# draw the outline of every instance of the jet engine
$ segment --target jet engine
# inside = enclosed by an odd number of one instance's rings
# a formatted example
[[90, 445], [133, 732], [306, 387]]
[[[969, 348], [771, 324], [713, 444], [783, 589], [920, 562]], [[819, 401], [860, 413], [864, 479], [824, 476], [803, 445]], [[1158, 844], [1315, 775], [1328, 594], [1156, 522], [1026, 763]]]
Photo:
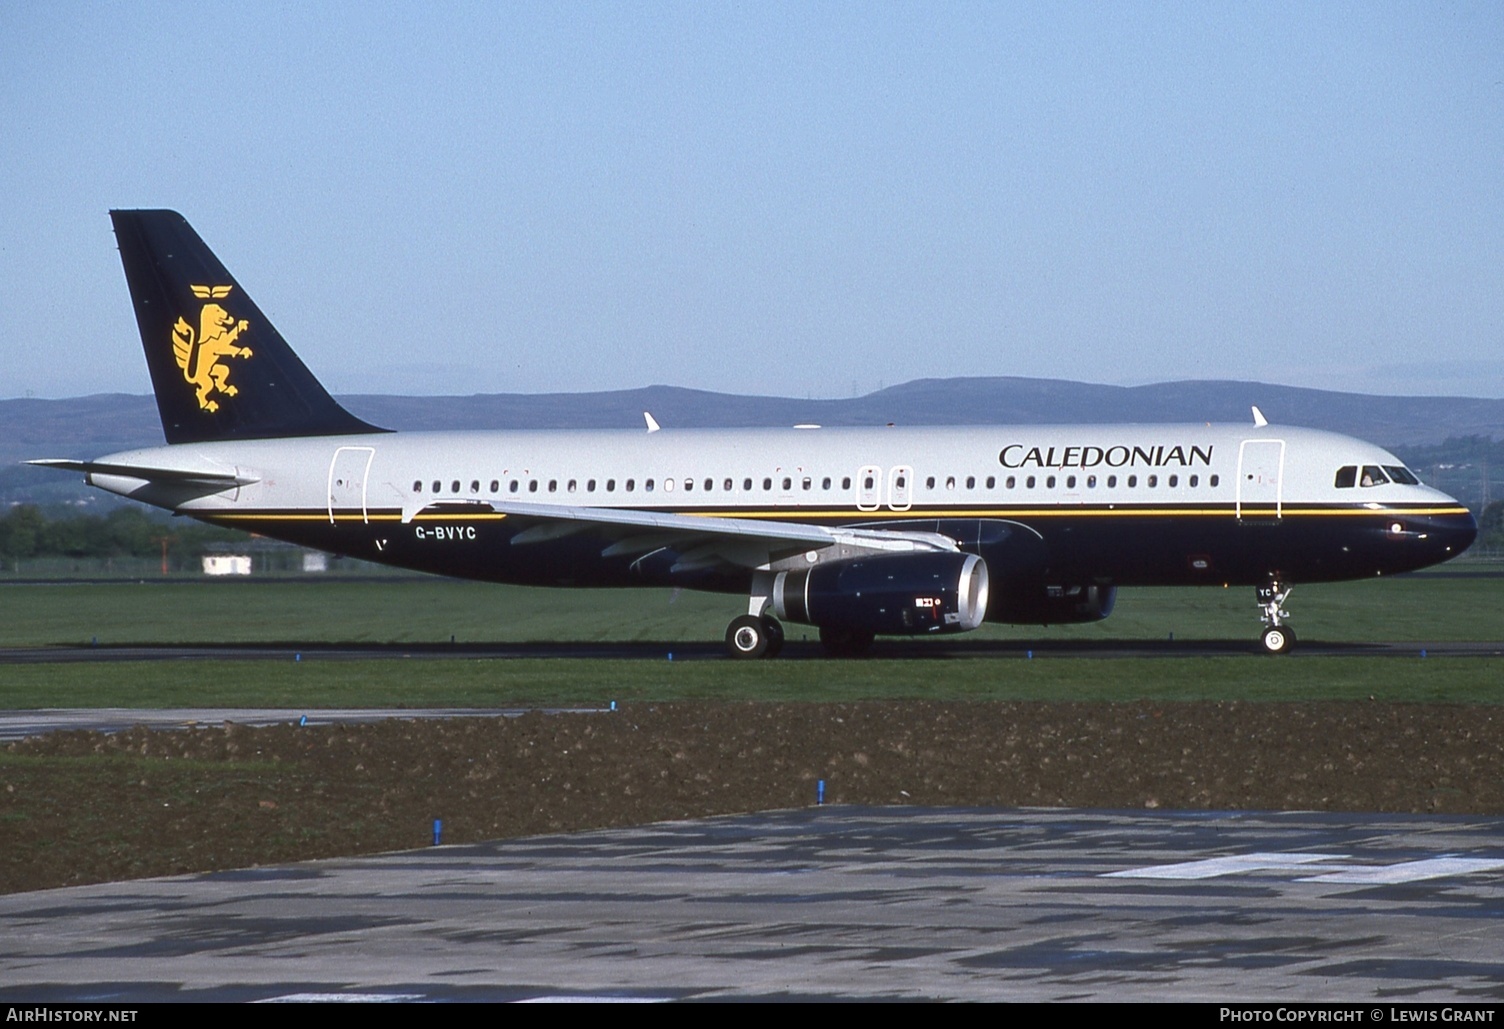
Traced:
[[772, 608], [778, 618], [828, 629], [845, 629], [870, 634], [913, 635], [970, 631], [981, 625], [987, 613], [989, 580], [986, 563], [976, 555], [952, 552], [870, 556], [842, 560], [777, 574], [773, 584]]

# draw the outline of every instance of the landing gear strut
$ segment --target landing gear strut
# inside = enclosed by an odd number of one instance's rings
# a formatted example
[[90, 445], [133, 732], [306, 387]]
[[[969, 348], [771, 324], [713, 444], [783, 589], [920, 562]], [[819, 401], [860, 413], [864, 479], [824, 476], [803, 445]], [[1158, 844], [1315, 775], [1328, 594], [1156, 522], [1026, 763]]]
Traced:
[[1281, 621], [1289, 616], [1282, 606], [1294, 586], [1287, 586], [1276, 579], [1256, 589], [1258, 606], [1262, 609], [1261, 618], [1266, 626], [1261, 635], [1261, 644], [1264, 651], [1270, 654], [1286, 653], [1293, 645], [1296, 638], [1292, 629]]

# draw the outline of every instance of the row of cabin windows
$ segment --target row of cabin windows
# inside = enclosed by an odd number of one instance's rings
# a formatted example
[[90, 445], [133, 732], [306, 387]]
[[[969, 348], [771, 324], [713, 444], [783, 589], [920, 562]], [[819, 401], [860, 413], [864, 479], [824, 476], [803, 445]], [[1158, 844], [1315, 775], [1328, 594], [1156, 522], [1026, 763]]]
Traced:
[[[908, 489], [907, 476], [899, 475], [892, 480], [895, 492]], [[506, 491], [514, 494], [523, 491], [522, 480], [512, 479], [507, 482]], [[795, 480], [791, 477], [781, 477], [781, 492], [793, 492]], [[538, 493], [542, 484], [539, 479], [526, 480], [526, 493]], [[1080, 477], [1088, 490], [1099, 486], [1098, 475]], [[1073, 474], [1064, 477], [1065, 489], [1078, 489], [1078, 476]], [[1024, 489], [1035, 489], [1039, 478], [1031, 475], [1021, 479]], [[1159, 475], [1151, 474], [1143, 478], [1146, 488], [1158, 488]], [[1009, 475], [1003, 482], [1007, 490], [1017, 489], [1020, 477]], [[803, 477], [798, 481], [802, 490], [808, 492], [814, 488], [814, 478]], [[551, 479], [546, 482], [546, 493], [558, 493], [561, 480]], [[565, 493], [579, 492], [579, 480], [569, 479], [564, 486]], [[875, 476], [867, 475], [863, 481], [863, 489], [870, 492], [876, 488]], [[621, 484], [626, 492], [635, 492], [638, 480], [629, 477]], [[616, 492], [618, 482], [614, 477], [604, 480], [604, 492]], [[1172, 474], [1166, 477], [1166, 487], [1175, 488], [1180, 485], [1180, 475]], [[772, 491], [776, 479], [765, 476], [761, 481], [762, 491]], [[598, 479], [585, 479], [584, 492], [597, 492]], [[1119, 480], [1116, 474], [1105, 476], [1105, 488], [1117, 488]], [[726, 477], [720, 486], [724, 492], [734, 492], [735, 480]], [[642, 481], [643, 492], [655, 492], [656, 482], [651, 478]], [[462, 493], [462, 481], [452, 480], [448, 491], [456, 495]], [[1053, 489], [1057, 487], [1057, 475], [1044, 477], [1044, 488]], [[687, 478], [683, 480], [683, 490], [690, 493], [696, 489], [696, 480]], [[742, 479], [741, 491], [754, 491], [754, 481], [751, 477]], [[710, 492], [716, 488], [716, 480], [707, 477], [702, 484], [703, 491]], [[1185, 482], [1191, 489], [1200, 486], [1200, 475], [1192, 474]], [[1126, 488], [1138, 488], [1138, 475], [1128, 475], [1125, 480]], [[469, 482], [470, 494], [480, 494], [482, 484], [480, 479]], [[821, 479], [820, 489], [827, 492], [832, 488], [834, 480], [828, 476]], [[501, 492], [501, 480], [490, 480], [489, 491], [493, 495]], [[950, 491], [957, 488], [957, 477], [945, 478], [944, 488]], [[969, 476], [964, 479], [966, 490], [976, 489], [977, 477]], [[987, 476], [984, 488], [991, 490], [997, 487], [997, 477]], [[840, 490], [851, 490], [852, 479], [848, 476], [841, 479]], [[432, 480], [431, 493], [442, 493], [442, 480]], [[934, 490], [938, 479], [932, 476], [926, 479], [926, 489]], [[1219, 476], [1214, 474], [1208, 477], [1209, 487], [1219, 486]], [[423, 493], [423, 481], [414, 480], [413, 493]], [[674, 490], [675, 480], [663, 480], [664, 491]], [[1343, 485], [1340, 471], [1338, 486]]]
[[[516, 493], [522, 491], [522, 481], [514, 479], [507, 482], [507, 492]], [[540, 492], [541, 480], [527, 480], [526, 492], [535, 493]], [[604, 479], [604, 491], [614, 493], [619, 482], [614, 478]], [[579, 480], [569, 479], [563, 490], [569, 493], [579, 492]], [[585, 479], [584, 492], [597, 492], [598, 479]], [[644, 492], [654, 492], [658, 483], [650, 478], [641, 482]], [[546, 492], [557, 493], [560, 489], [559, 479], [547, 480]], [[628, 477], [622, 484], [625, 491], [632, 492], [637, 489], [637, 480]], [[481, 480], [472, 480], [469, 484], [469, 493], [477, 494], [481, 493]], [[501, 493], [501, 481], [491, 479], [488, 492], [494, 494]], [[734, 479], [723, 479], [723, 492], [734, 492], [735, 486]], [[706, 477], [703, 481], [703, 490], [709, 492], [715, 490], [715, 480]], [[793, 479], [785, 476], [782, 480], [782, 490], [786, 492], [793, 490]], [[450, 484], [450, 493], [459, 494], [462, 490], [461, 480], [453, 480]], [[761, 483], [763, 491], [772, 491], [774, 479], [766, 476]], [[746, 477], [742, 484], [742, 491], [751, 492], [754, 488], [754, 480]], [[684, 479], [683, 490], [691, 493], [696, 487], [694, 479]], [[443, 484], [441, 480], [432, 480], [431, 491], [436, 494], [442, 492]], [[809, 491], [813, 488], [813, 479], [806, 477], [801, 480], [802, 490]], [[828, 491], [832, 488], [833, 480], [826, 476], [822, 481], [821, 488]], [[852, 479], [848, 476], [841, 479], [841, 489], [846, 490], [851, 488]], [[423, 482], [419, 479], [413, 483], [413, 493], [423, 493]], [[676, 487], [673, 480], [664, 480], [664, 490], [670, 492]]]

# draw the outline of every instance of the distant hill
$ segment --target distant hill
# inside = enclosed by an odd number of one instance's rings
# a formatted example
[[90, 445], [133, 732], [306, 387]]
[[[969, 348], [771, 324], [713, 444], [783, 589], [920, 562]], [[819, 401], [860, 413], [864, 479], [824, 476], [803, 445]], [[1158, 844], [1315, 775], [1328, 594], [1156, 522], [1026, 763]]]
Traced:
[[[1042, 424], [1133, 422], [1249, 422], [1256, 403], [1272, 422], [1333, 430], [1410, 452], [1461, 437], [1504, 438], [1504, 399], [1375, 396], [1245, 382], [1195, 381], [1124, 387], [1013, 377], [921, 379], [855, 398], [822, 400], [742, 396], [662, 386], [620, 391], [572, 394], [490, 394], [437, 397], [353, 395], [340, 398], [353, 413], [379, 426], [410, 430], [481, 428], [641, 428], [645, 409], [665, 428], [776, 426], [810, 423], [826, 425]], [[30, 457], [91, 457], [122, 449], [162, 444], [154, 400], [149, 396], [102, 394], [65, 400], [0, 399], [0, 502], [65, 502], [90, 493], [76, 478], [15, 466]]]

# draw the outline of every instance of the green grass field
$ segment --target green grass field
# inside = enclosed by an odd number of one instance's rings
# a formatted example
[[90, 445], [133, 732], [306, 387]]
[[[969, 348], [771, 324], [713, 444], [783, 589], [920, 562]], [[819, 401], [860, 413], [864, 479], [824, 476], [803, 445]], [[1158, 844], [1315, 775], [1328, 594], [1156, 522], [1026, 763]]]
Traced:
[[[491, 660], [443, 659], [256, 661], [191, 661], [9, 666], [0, 671], [0, 707], [271, 705], [310, 709], [327, 706], [565, 704], [697, 698], [847, 700], [865, 698], [1130, 700], [1135, 699], [1366, 699], [1487, 703], [1504, 702], [1504, 663], [1485, 658], [1411, 659], [1307, 657], [1273, 659], [1250, 653], [1247, 657], [1168, 658], [1014, 657], [768, 662], [535, 659]], [[0, 646], [156, 643], [339, 642], [718, 641], [740, 598], [654, 590], [544, 590], [417, 578], [388, 582], [336, 580], [0, 585]], [[1291, 599], [1292, 622], [1305, 640], [1494, 640], [1504, 635], [1504, 578], [1421, 576], [1297, 588]], [[1251, 589], [1126, 589], [1112, 618], [1092, 625], [1039, 628], [986, 626], [976, 637], [1034, 640], [1254, 639], [1258, 624]], [[814, 637], [813, 630], [790, 625], [791, 638]]]
[[739, 662], [560, 659], [466, 660], [462, 659], [136, 662], [11, 666], [0, 675], [0, 709], [109, 706], [120, 707], [267, 706], [306, 710], [328, 707], [395, 706], [471, 707], [576, 705], [603, 706], [611, 702], [723, 699], [728, 701], [981, 700], [1161, 701], [1220, 700], [1362, 700], [1491, 704], [1504, 702], [1504, 663], [1482, 658], [1428, 659], [1300, 657], [1277, 659], [1253, 655], [1244, 657], [1092, 659], [1084, 658]]

